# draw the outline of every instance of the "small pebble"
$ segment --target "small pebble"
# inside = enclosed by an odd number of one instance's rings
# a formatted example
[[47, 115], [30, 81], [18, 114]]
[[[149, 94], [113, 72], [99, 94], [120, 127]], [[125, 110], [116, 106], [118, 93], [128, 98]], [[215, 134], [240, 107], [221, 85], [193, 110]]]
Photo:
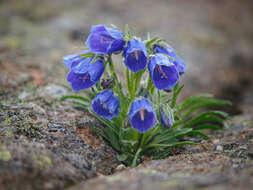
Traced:
[[247, 150], [248, 149], [247, 145], [241, 145], [243, 146], [239, 146], [239, 149]]
[[126, 166], [122, 164], [118, 165], [115, 169], [116, 172], [122, 171], [126, 169]]
[[49, 129], [48, 131], [51, 132], [56, 132], [61, 129], [62, 129], [62, 126], [60, 124], [54, 123], [48, 123], [48, 125], [47, 125]]
[[223, 151], [223, 146], [219, 145], [216, 147], [217, 152], [218, 151]]
[[53, 84], [51, 85], [49, 85], [40, 90], [39, 92], [41, 96], [47, 96], [55, 98], [59, 98], [63, 96], [67, 95], [68, 91], [65, 87]]
[[25, 99], [30, 96], [30, 93], [23, 91], [23, 92], [19, 94], [18, 99], [22, 100]]

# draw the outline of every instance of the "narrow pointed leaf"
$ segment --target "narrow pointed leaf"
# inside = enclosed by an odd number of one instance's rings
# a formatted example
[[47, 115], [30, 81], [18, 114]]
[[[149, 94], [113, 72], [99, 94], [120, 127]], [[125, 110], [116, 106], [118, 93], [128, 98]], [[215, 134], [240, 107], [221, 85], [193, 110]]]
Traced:
[[73, 104], [78, 107], [82, 108], [86, 110], [88, 110], [89, 106], [90, 105], [82, 103], [75, 101], [74, 100]]
[[152, 144], [148, 145], [149, 148], [153, 147], [160, 148], [164, 148], [177, 146], [188, 145], [197, 145], [200, 143], [197, 143], [189, 141], [183, 141], [185, 142], [180, 142], [168, 144]]
[[204, 124], [197, 126], [192, 129], [195, 130], [200, 130], [211, 129], [218, 130], [222, 129], [222, 127], [214, 124]]
[[204, 101], [202, 101], [196, 104], [190, 108], [189, 109], [189, 110], [182, 114], [181, 119], [181, 120], [185, 120], [188, 117], [194, 112], [202, 108], [210, 107], [223, 106], [227, 105], [231, 105], [231, 102], [230, 101], [214, 99], [208, 99]]
[[220, 125], [223, 126], [224, 124], [223, 120], [218, 117], [214, 116], [202, 115], [200, 115], [187, 122], [183, 125], [183, 128], [195, 127], [193, 126], [196, 125], [200, 123], [215, 123]]
[[181, 112], [182, 111], [190, 106], [191, 106], [203, 100], [205, 100], [209, 98], [211, 98], [214, 96], [210, 94], [201, 94], [199, 95], [193, 96], [189, 98], [188, 98], [181, 103], [175, 108], [177, 108], [177, 112]]
[[88, 102], [89, 104], [90, 100], [89, 99], [82, 96], [72, 95], [68, 95], [70, 96], [65, 96], [61, 97], [61, 99], [59, 100], [64, 101], [68, 99], [75, 99], [80, 100], [86, 102]]

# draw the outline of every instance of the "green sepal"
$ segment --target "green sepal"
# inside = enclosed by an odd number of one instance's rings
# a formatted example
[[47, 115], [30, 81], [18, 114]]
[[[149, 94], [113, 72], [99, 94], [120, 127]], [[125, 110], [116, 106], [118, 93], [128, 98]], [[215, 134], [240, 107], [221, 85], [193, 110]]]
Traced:
[[95, 55], [95, 53], [89, 52], [90, 53], [80, 54], [80, 55], [82, 59], [86, 59], [92, 57], [96, 56]]
[[149, 40], [145, 43], [147, 48], [148, 47], [153, 43], [155, 42], [160, 38], [155, 37]]

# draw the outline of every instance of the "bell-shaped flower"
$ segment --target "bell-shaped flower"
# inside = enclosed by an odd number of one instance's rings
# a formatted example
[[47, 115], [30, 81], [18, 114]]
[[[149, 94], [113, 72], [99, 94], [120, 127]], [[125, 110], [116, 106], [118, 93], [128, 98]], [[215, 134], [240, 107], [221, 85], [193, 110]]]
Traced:
[[91, 107], [92, 107], [93, 112], [94, 112], [98, 115], [107, 119], [111, 119], [118, 115], [119, 109], [119, 98], [114, 96], [112, 90], [107, 90], [103, 92], [97, 94], [92, 101]]
[[141, 41], [133, 39], [132, 39], [127, 43], [127, 47], [124, 50], [124, 54], [123, 52], [124, 58], [124, 62], [127, 67], [133, 72], [137, 72], [141, 70], [145, 69], [147, 62], [148, 57], [147, 50], [145, 44]]
[[109, 54], [121, 51], [123, 49], [125, 42], [122, 38], [124, 35], [122, 32], [114, 28], [107, 27], [103, 25], [95, 25], [97, 26], [92, 26], [91, 31], [86, 42], [86, 44], [92, 52], [100, 54]]
[[176, 66], [177, 69], [180, 74], [183, 74], [185, 71], [186, 65], [183, 60], [179, 57], [171, 46], [167, 44], [165, 44], [166, 47], [161, 46], [159, 45], [155, 45], [154, 48], [155, 53], [160, 53], [165, 54], [169, 56], [173, 59], [172, 61]]
[[[64, 57], [63, 59], [63, 63], [68, 67], [71, 69], [67, 77], [67, 81], [71, 84], [72, 89], [75, 91], [86, 89], [96, 84], [102, 75], [104, 71], [104, 62], [102, 58], [97, 58], [97, 59], [94, 63], [90, 63], [93, 61], [94, 57], [91, 57], [83, 59], [81, 55], [79, 54], [72, 54], [74, 55], [69, 55]], [[90, 51], [85, 51], [81, 53], [87, 53]]]
[[142, 133], [146, 132], [147, 131], [153, 126], [155, 125], [157, 121], [155, 112], [148, 100], [144, 99], [134, 100], [133, 102], [130, 109], [129, 116], [131, 126], [135, 129]]
[[151, 78], [154, 84], [159, 90], [163, 89], [167, 89], [171, 88], [178, 82], [179, 78], [179, 73], [175, 65], [168, 57], [162, 54], [156, 54], [150, 58], [148, 68], [149, 69]]
[[[72, 67], [76, 65], [76, 64], [82, 60], [80, 55], [81, 53], [79, 54], [74, 54], [68, 55], [63, 57], [63, 61], [64, 65], [71, 69]], [[87, 51], [83, 52], [84, 53]]]
[[171, 114], [170, 111], [169, 111], [165, 109], [165, 113], [163, 109], [164, 108], [160, 108], [160, 117], [161, 125], [167, 128], [170, 128], [173, 124], [173, 119]]

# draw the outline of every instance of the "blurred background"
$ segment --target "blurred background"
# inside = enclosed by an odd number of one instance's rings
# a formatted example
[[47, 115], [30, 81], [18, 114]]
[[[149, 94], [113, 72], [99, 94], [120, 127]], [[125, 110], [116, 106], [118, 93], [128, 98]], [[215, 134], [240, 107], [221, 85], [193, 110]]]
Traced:
[[[167, 41], [177, 52], [188, 65], [186, 72], [183, 78], [184, 88], [184, 97], [202, 92], [214, 93], [217, 97], [230, 99], [234, 104], [230, 112], [234, 114], [247, 113], [253, 110], [253, 11], [253, 0], [247, 0], [131, 0], [22, 0], [0, 0], [0, 91], [19, 93], [24, 90], [24, 85], [31, 84], [35, 88], [52, 84], [64, 86], [70, 88], [66, 81], [67, 70], [61, 62], [64, 55], [81, 52], [92, 25], [101, 24], [113, 24], [123, 29], [127, 23], [135, 35], [146, 39], [147, 31], [153, 36], [159, 36]], [[15, 94], [20, 98], [28, 95], [24, 94]]]

